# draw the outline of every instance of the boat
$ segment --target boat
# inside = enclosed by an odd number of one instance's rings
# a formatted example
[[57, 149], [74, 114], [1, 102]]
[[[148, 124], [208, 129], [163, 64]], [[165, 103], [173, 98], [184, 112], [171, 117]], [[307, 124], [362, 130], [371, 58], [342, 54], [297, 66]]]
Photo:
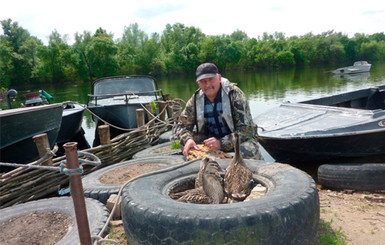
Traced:
[[257, 116], [254, 120], [258, 126], [258, 134], [259, 142], [275, 161], [287, 163], [320, 163], [325, 162], [330, 163], [342, 160], [346, 162], [367, 159], [375, 161], [385, 161], [385, 85], [375, 87], [367, 88], [330, 96], [295, 103], [285, 102], [279, 106]]
[[82, 124], [83, 116], [85, 108], [81, 105], [76, 103], [67, 102], [69, 103], [63, 103], [63, 107], [62, 122], [58, 136], [56, 142], [59, 144], [63, 144], [72, 140], [77, 135], [82, 131]]
[[[71, 141], [82, 129], [82, 125], [83, 115], [86, 107], [74, 102], [63, 102], [63, 108], [62, 121], [59, 133], [57, 138], [56, 143], [61, 144]], [[43, 90], [35, 92], [31, 92], [24, 95], [26, 99], [24, 106], [29, 107], [47, 104], [53, 103], [54, 99], [50, 94]]]
[[[144, 105], [164, 100], [162, 90], [158, 88], [157, 82], [153, 77], [144, 75], [135, 75], [131, 76], [118, 76], [101, 78], [93, 82], [92, 88], [93, 94], [88, 94], [88, 100], [87, 107], [93, 114], [93, 120], [99, 124], [107, 123], [116, 127], [123, 129], [120, 133], [127, 129], [129, 129], [137, 127], [136, 109], [143, 108]], [[111, 137], [116, 136], [119, 132], [111, 133]]]
[[32, 138], [33, 136], [45, 133], [47, 134], [51, 149], [56, 142], [62, 120], [63, 107], [61, 103], [57, 103], [55, 104], [43, 105], [4, 110], [0, 110], [0, 162], [23, 163], [28, 163], [38, 158], [38, 152], [35, 144]]
[[371, 64], [370, 64], [366, 61], [357, 61], [353, 63], [353, 66], [344, 67], [336, 69], [337, 70], [331, 71], [335, 74], [338, 74], [342, 75], [347, 74], [352, 74], [365, 72], [369, 72], [371, 68]]

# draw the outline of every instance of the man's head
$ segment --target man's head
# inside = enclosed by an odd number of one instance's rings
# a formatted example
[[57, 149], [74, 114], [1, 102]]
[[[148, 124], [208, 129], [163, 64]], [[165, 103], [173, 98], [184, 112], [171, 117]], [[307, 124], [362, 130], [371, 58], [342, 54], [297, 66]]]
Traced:
[[210, 100], [213, 101], [217, 94], [220, 88], [221, 75], [219, 74], [218, 69], [215, 64], [211, 63], [204, 63], [197, 67], [196, 74], [197, 78], [196, 80], [198, 84], [201, 89]]

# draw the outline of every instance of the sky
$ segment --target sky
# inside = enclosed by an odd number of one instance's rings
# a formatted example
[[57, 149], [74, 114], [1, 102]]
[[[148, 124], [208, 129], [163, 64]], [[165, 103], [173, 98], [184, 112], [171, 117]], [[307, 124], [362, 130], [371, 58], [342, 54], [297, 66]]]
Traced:
[[[351, 0], [263, 0], [240, 0], [236, 1], [196, 0], [192, 1], [174, 0], [74, 0], [57, 1], [53, 0], [7, 0], [0, 5], [0, 20], [10, 19], [21, 27], [29, 31], [32, 36], [36, 36], [45, 43], [48, 43], [49, 35], [55, 30], [62, 35], [67, 34], [69, 38], [68, 43], [74, 42], [74, 34], [89, 31], [93, 33], [100, 27], [113, 34], [115, 39], [120, 38], [124, 32], [124, 28], [137, 22], [139, 29], [150, 35], [155, 32], [161, 34], [164, 30], [167, 24], [181, 23], [187, 27], [197, 27], [206, 35], [215, 35], [230, 34], [237, 30], [245, 31], [250, 38], [257, 38], [262, 36], [264, 32], [271, 34], [275, 32], [282, 32], [287, 37], [304, 35], [308, 33], [319, 34], [331, 30], [345, 34], [351, 37], [356, 33], [372, 34], [381, 32], [385, 32], [385, 3], [381, 0], [367, 0], [363, 1]], [[0, 28], [0, 34], [4, 34]]]

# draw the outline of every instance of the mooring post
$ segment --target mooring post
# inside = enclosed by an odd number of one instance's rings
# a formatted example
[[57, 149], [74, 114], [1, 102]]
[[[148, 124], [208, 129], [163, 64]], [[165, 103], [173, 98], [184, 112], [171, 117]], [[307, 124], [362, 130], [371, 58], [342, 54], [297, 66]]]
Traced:
[[[154, 115], [152, 111], [152, 105], [150, 104], [146, 104], [145, 106], [147, 110], [147, 113], [148, 121], [152, 120], [154, 117]], [[153, 126], [155, 123], [155, 121], [152, 121], [150, 124], [150, 126]]]
[[167, 102], [161, 101], [157, 103], [159, 104], [159, 110], [161, 114], [159, 116], [160, 120], [164, 121], [165, 119], [165, 115], [166, 115], [165, 111], [164, 111], [167, 105]]
[[[47, 153], [47, 149], [50, 149], [50, 146], [47, 134], [45, 133], [37, 135], [36, 135], [32, 137], [36, 145], [38, 151], [39, 157], [40, 158], [42, 158]], [[40, 164], [42, 165], [52, 165], [52, 158], [50, 158]]]
[[[138, 129], [139, 128], [145, 125], [144, 109], [136, 109], [137, 125]], [[144, 132], [143, 133], [144, 135]]]
[[171, 118], [173, 114], [172, 106], [171, 108], [170, 103], [171, 95], [169, 94], [164, 94], [163, 97], [167, 103], [167, 112], [168, 118]]
[[[76, 221], [78, 226], [78, 231], [81, 245], [92, 245], [86, 207], [83, 189], [81, 175], [71, 175], [70, 178], [70, 188], [76, 217]], [[67, 169], [75, 169], [79, 168], [79, 165], [77, 149], [77, 142], [68, 142], [63, 145], [65, 150], [67, 165]]]
[[100, 144], [103, 145], [109, 144], [111, 143], [110, 134], [110, 126], [108, 125], [100, 125], [98, 128], [99, 134]]

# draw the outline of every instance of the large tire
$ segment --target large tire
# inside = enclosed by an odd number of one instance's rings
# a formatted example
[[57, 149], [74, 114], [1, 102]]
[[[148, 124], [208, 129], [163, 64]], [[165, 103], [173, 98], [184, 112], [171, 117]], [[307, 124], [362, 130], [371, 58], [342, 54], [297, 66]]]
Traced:
[[167, 142], [156, 145], [148, 148], [136, 153], [132, 158], [135, 159], [139, 159], [141, 158], [153, 156], [154, 157], [167, 155], [171, 155], [178, 156], [181, 158], [183, 158], [182, 151], [181, 149], [175, 149], [167, 151], [162, 152], [162, 149], [165, 148], [171, 147], [174, 142], [170, 142]]
[[157, 157], [149, 157], [137, 159], [134, 159], [116, 164], [100, 169], [84, 176], [82, 179], [84, 194], [87, 197], [93, 198], [100, 201], [106, 205], [108, 199], [110, 195], [118, 193], [122, 185], [123, 184], [104, 184], [99, 181], [100, 177], [108, 172], [127, 165], [140, 164], [159, 164], [165, 166], [174, 164], [182, 162], [184, 160], [180, 157], [174, 156], [161, 156]]
[[[78, 232], [78, 227], [76, 223], [76, 217], [73, 205], [72, 197], [56, 197], [54, 198], [50, 198], [33, 201], [5, 208], [0, 210], [0, 223], [4, 222], [10, 219], [37, 211], [42, 212], [53, 211], [62, 213], [72, 217], [73, 223], [74, 224], [67, 233], [57, 244], [60, 245], [71, 245], [80, 243]], [[85, 198], [86, 206], [90, 231], [91, 235], [96, 235], [100, 232], [107, 221], [109, 213], [106, 207], [101, 203], [93, 199]], [[103, 236], [106, 234], [100, 234]]]
[[[200, 161], [197, 160], [188, 165], [169, 171], [137, 179], [132, 182], [123, 189], [122, 202], [122, 212], [124, 228], [130, 244], [175, 244], [179, 243], [194, 244], [294, 244], [311, 244], [317, 232], [319, 217], [319, 202], [318, 191], [312, 178], [300, 170], [285, 164], [273, 163], [254, 160], [244, 160], [253, 172], [256, 180], [268, 188], [267, 194], [261, 198], [249, 201], [229, 204], [216, 204], [208, 205], [177, 202], [169, 197], [170, 191], [184, 183], [193, 179], [199, 169]], [[231, 160], [227, 159], [217, 160], [222, 168], [227, 167]]]
[[325, 164], [321, 165], [318, 169], [318, 180], [321, 185], [331, 189], [351, 189], [364, 191], [368, 191], [385, 190], [385, 164], [377, 163], [366, 163], [364, 164], [350, 163], [348, 164]]

